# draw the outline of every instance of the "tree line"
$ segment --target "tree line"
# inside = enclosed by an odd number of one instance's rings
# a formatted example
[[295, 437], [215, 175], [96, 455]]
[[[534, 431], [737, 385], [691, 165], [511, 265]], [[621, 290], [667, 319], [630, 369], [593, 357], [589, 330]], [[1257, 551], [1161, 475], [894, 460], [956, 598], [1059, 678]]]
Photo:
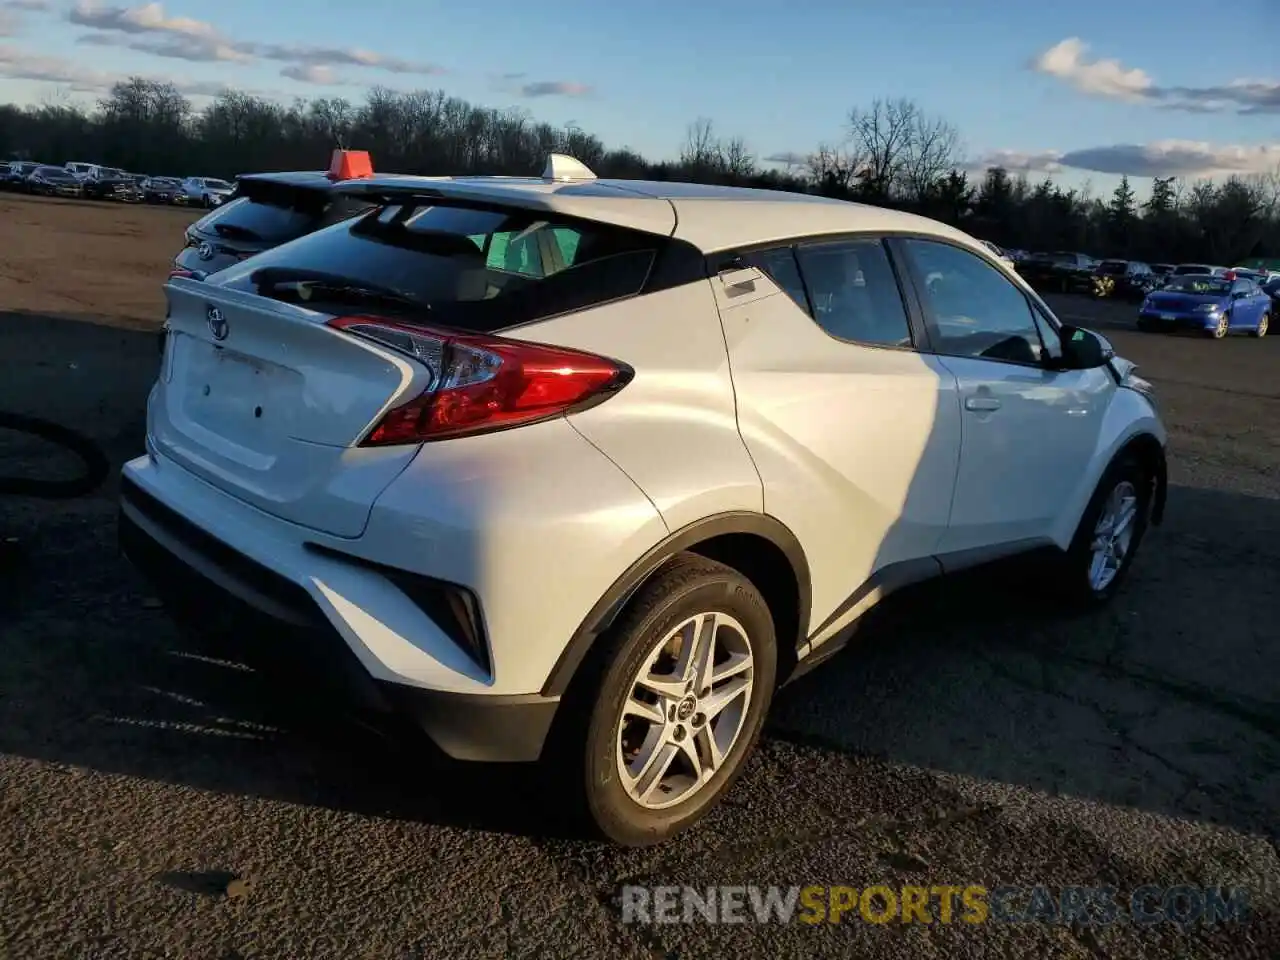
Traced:
[[228, 177], [252, 171], [318, 168], [336, 144], [372, 152], [378, 170], [428, 174], [537, 174], [549, 152], [570, 153], [602, 176], [662, 180], [695, 180], [814, 193], [920, 212], [1007, 247], [1031, 250], [1067, 250], [1151, 261], [1234, 263], [1250, 257], [1280, 257], [1280, 172], [1217, 182], [1156, 179], [1150, 198], [1140, 204], [1126, 177], [1109, 197], [1096, 197], [1088, 187], [1066, 187], [1047, 177], [1036, 181], [996, 166], [976, 173], [963, 165], [959, 132], [946, 120], [930, 115], [909, 99], [881, 100], [851, 110], [836, 138], [805, 155], [758, 158], [741, 138], [721, 138], [710, 119], [691, 123], [677, 161], [652, 162], [629, 148], [610, 147], [578, 126], [557, 127], [536, 121], [523, 111], [484, 108], [438, 91], [403, 92], [376, 87], [360, 105], [338, 97], [300, 100], [288, 105], [229, 89], [200, 111], [171, 84], [136, 78], [117, 84], [92, 110], [66, 102], [34, 106], [0, 105], [0, 158], [98, 162], [152, 175], [202, 175]]

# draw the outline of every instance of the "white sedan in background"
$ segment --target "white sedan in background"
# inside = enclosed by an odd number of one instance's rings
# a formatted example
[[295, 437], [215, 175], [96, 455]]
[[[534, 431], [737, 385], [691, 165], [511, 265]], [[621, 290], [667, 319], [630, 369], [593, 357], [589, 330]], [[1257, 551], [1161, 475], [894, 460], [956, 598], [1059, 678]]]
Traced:
[[234, 185], [225, 180], [216, 178], [198, 177], [188, 177], [182, 181], [183, 190], [189, 203], [196, 203], [208, 208], [219, 206], [230, 198], [235, 190]]

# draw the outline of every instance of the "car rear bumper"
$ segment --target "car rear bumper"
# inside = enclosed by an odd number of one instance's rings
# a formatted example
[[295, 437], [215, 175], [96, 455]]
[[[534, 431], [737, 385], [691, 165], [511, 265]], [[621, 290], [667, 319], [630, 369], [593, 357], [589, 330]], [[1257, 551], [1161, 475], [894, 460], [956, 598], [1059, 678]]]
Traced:
[[[302, 679], [309, 677], [339, 688], [365, 709], [395, 714], [416, 724], [446, 754], [454, 759], [495, 762], [528, 762], [540, 757], [560, 699], [538, 695], [474, 693], [463, 689], [433, 689], [392, 679], [362, 646], [354, 626], [377, 615], [344, 598], [344, 592], [367, 597], [380, 591], [388, 604], [413, 607], [404, 593], [369, 568], [342, 562], [331, 553], [308, 551], [302, 542], [289, 543], [287, 537], [266, 535], [253, 544], [256, 560], [238, 539], [235, 525], [224, 527], [219, 538], [164, 504], [153, 489], [149, 491], [145, 456], [127, 466], [122, 478], [118, 534], [122, 552], [155, 587], [169, 605], [247, 646], [248, 659], [260, 658], [295, 666]], [[262, 516], [261, 526], [289, 526]]]

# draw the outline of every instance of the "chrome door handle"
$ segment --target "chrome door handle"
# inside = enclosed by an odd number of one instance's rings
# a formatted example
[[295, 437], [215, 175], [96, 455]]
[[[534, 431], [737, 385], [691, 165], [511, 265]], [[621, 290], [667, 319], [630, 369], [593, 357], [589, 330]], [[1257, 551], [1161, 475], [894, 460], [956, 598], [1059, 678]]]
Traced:
[[1001, 402], [996, 397], [984, 397], [978, 396], [966, 398], [964, 406], [967, 410], [983, 412], [999, 410], [1001, 406]]

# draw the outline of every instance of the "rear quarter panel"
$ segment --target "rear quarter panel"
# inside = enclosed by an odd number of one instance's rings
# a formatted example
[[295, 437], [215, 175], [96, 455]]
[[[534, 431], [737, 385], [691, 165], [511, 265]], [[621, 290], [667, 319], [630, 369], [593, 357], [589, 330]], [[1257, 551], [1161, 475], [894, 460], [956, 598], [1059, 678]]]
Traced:
[[720, 512], [763, 510], [761, 481], [738, 431], [734, 393], [725, 341], [710, 281], [700, 280], [674, 288], [522, 327], [510, 334], [521, 339], [587, 350], [625, 362], [635, 369], [634, 380], [609, 401], [568, 418], [572, 426], [630, 476], [652, 501], [671, 531]]

